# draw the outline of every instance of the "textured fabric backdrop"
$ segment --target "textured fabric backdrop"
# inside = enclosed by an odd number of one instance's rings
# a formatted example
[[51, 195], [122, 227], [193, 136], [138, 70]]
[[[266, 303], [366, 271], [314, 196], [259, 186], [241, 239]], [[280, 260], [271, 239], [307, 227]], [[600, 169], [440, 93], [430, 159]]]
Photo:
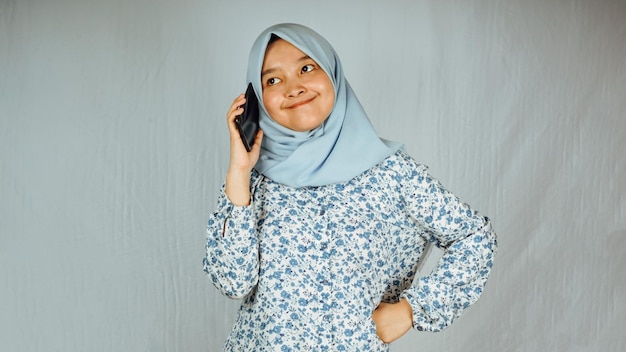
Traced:
[[[624, 276], [626, 240], [626, 1], [592, 0], [319, 1], [312, 3], [288, 1], [133, 0], [91, 1], [0, 0], [0, 351], [219, 351], [233, 321], [237, 302], [220, 296], [203, 274], [204, 228], [227, 166], [229, 152], [224, 114], [235, 96], [243, 91], [247, 54], [258, 32], [276, 22], [297, 22], [313, 27], [333, 44], [343, 60], [348, 78], [382, 137], [404, 142], [408, 152], [421, 162], [452, 191], [493, 220], [501, 245], [493, 274], [481, 300], [445, 332], [435, 334], [412, 332], [391, 346], [393, 351], [625, 351], [626, 283]], [[433, 251], [428, 262], [435, 262], [438, 252]]]

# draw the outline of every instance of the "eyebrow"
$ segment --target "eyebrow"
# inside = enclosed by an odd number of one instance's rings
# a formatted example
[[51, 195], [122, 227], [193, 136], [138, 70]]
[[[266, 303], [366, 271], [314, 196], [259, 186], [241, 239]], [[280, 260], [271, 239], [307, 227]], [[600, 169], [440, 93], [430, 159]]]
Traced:
[[[263, 70], [261, 73], [261, 77], [274, 72], [278, 70], [277, 68], [268, 68], [270, 69]], [[309, 55], [304, 55], [304, 56], [300, 58], [295, 62], [300, 62], [305, 61], [310, 59], [312, 60]]]

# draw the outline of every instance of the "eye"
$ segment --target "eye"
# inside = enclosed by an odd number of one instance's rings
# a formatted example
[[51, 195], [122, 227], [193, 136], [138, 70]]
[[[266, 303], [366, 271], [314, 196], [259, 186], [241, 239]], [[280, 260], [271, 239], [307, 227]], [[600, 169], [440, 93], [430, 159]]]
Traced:
[[311, 64], [309, 64], [302, 67], [302, 72], [309, 72], [315, 69], [315, 66]]
[[266, 81], [267, 83], [267, 85], [274, 85], [280, 82], [280, 79], [273, 77], [274, 78], [270, 78]]

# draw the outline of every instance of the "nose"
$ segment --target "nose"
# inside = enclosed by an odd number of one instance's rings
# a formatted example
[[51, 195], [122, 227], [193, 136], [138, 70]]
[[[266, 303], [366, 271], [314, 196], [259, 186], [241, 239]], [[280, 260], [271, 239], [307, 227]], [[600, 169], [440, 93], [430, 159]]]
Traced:
[[287, 87], [286, 93], [288, 97], [297, 97], [307, 91], [305, 87], [299, 79], [295, 78], [296, 79], [292, 79], [289, 83], [290, 83]]

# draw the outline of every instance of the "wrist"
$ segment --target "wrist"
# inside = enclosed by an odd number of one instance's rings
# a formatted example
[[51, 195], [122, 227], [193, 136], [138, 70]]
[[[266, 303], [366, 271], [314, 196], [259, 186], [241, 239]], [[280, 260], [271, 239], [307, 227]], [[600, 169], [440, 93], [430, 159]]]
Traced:
[[232, 203], [237, 206], [246, 206], [250, 204], [250, 172], [229, 169], [226, 178], [226, 184], [225, 191], [226, 195], [231, 202]]
[[227, 170], [227, 178], [228, 176], [241, 177], [249, 177], [252, 171], [251, 168], [245, 167], [246, 166], [233, 165], [233, 163], [230, 163], [229, 167]]
[[413, 325], [413, 310], [411, 305], [406, 298], [403, 298], [397, 303], [402, 307], [401, 311], [404, 318], [404, 320], [408, 325], [408, 329], [409, 329], [414, 326]]

